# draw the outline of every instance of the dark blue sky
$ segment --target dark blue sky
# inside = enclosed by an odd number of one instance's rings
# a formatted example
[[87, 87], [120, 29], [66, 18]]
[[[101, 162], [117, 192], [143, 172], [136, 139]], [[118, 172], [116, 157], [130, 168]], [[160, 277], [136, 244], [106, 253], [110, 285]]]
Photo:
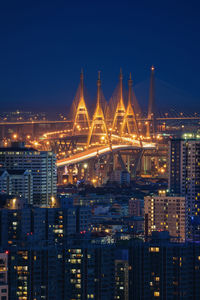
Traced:
[[[52, 1], [32, 0], [25, 1], [7, 0], [0, 2], [0, 92], [1, 110], [10, 109], [35, 109], [60, 111], [67, 108], [70, 104], [76, 91], [79, 80], [80, 69], [83, 68], [85, 73], [85, 83], [92, 98], [95, 99], [97, 71], [102, 70], [102, 80], [104, 95], [108, 100], [117, 84], [120, 66], [122, 67], [125, 81], [131, 70], [134, 80], [134, 85], [143, 86], [139, 83], [148, 79], [151, 63], [156, 66], [156, 76], [181, 91], [185, 95], [182, 102], [184, 107], [196, 106], [199, 110], [200, 88], [200, 19], [199, 15], [200, 7], [197, 1], [114, 1], [110, 0], [104, 1], [87, 0], [83, 1]], [[172, 94], [167, 101], [174, 104], [175, 98]], [[158, 103], [164, 101], [161, 94], [158, 98]]]

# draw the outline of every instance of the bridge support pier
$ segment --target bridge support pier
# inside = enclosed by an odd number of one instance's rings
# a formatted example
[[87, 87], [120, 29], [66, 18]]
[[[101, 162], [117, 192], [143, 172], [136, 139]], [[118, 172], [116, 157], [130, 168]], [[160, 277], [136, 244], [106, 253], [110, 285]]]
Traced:
[[132, 178], [136, 177], [136, 173], [139, 166], [140, 164], [141, 166], [141, 161], [143, 157], [144, 151], [142, 148], [141, 151], [140, 149], [136, 155], [134, 163], [134, 165], [131, 169], [131, 178], [134, 179]]
[[68, 169], [68, 183], [73, 184], [73, 166], [69, 166]]

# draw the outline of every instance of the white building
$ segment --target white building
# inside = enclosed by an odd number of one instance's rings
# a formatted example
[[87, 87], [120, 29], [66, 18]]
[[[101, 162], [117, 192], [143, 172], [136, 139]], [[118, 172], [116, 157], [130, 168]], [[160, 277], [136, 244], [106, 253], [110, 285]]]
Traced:
[[52, 197], [55, 197], [57, 192], [57, 186], [56, 188], [57, 181], [56, 158], [55, 154], [50, 151], [38, 151], [32, 148], [26, 148], [20, 145], [19, 147], [0, 148], [0, 165], [3, 169], [14, 170], [27, 170], [31, 172], [33, 179], [33, 204], [40, 205], [47, 205], [51, 201]]
[[30, 170], [3, 170], [5, 171], [0, 171], [0, 194], [5, 194], [9, 195], [22, 197], [28, 203], [32, 203], [33, 201], [33, 178], [32, 174]]

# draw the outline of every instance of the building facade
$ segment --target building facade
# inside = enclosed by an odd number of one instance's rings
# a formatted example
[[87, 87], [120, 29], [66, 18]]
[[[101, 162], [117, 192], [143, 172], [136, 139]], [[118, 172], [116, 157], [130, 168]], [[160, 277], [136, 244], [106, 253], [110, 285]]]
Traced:
[[129, 248], [129, 266], [130, 270], [129, 275], [129, 299], [153, 300], [158, 299], [176, 300], [191, 299], [196, 300], [200, 298], [200, 287], [198, 283], [200, 279], [200, 247], [199, 243], [174, 243], [169, 241], [169, 237], [167, 232], [154, 232], [152, 238], [149, 242], [133, 241]]
[[51, 202], [52, 198], [56, 196], [57, 192], [57, 186], [56, 188], [57, 181], [56, 158], [55, 154], [50, 151], [38, 151], [32, 148], [26, 148], [22, 145], [15, 146], [6, 148], [0, 148], [0, 167], [5, 170], [27, 170], [31, 172], [33, 180], [33, 198], [32, 203], [36, 205], [47, 205]]
[[[102, 240], [85, 237], [81, 239], [77, 236], [76, 238], [70, 240], [65, 246], [53, 245], [38, 246], [37, 243], [28, 243], [20, 246], [10, 247], [8, 253], [8, 283], [9, 299], [14, 300], [42, 299], [57, 300], [88, 299], [111, 300], [115, 299], [128, 300], [154, 300], [158, 299], [177, 300], [191, 299], [195, 300], [200, 299], [200, 247], [199, 243], [188, 242], [186, 243], [171, 243], [167, 232], [154, 232], [152, 238], [149, 242], [145, 242], [140, 239], [133, 239], [120, 244], [110, 243], [102, 243]], [[119, 255], [119, 251], [128, 255]]]
[[0, 253], [0, 299], [2, 300], [6, 300], [10, 299], [8, 297], [8, 251], [5, 251]]
[[12, 209], [0, 209], [0, 245], [6, 249], [10, 246], [19, 245], [22, 241], [26, 241], [31, 238], [39, 244], [43, 244], [46, 240], [51, 245], [57, 244], [62, 245], [67, 237], [79, 233], [85, 234], [89, 230], [91, 219], [91, 211], [89, 207], [74, 207], [62, 209], [60, 208], [34, 208]]
[[3, 170], [5, 171], [1, 171], [0, 178], [0, 194], [5, 195], [11, 195], [14, 197], [21, 197], [29, 204], [33, 202], [33, 179], [32, 174], [30, 170]]
[[188, 215], [189, 219], [188, 223], [189, 227], [189, 235], [191, 235], [192, 227], [191, 229], [190, 221], [193, 216], [200, 216], [200, 140], [194, 139], [172, 139], [169, 143], [169, 188], [170, 192], [176, 194], [185, 195], [187, 199]]
[[145, 232], [146, 236], [151, 236], [153, 231], [168, 231], [172, 237], [174, 237], [178, 242], [183, 242], [187, 239], [188, 235], [187, 228], [188, 230], [188, 215], [186, 198], [182, 196], [166, 195], [166, 191], [160, 191], [159, 195], [148, 196], [144, 198], [145, 216]]

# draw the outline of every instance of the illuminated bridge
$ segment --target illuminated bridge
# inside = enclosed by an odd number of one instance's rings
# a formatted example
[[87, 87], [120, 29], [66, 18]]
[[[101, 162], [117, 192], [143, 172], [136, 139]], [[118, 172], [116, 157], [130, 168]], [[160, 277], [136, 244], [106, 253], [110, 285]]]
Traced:
[[[134, 150], [141, 149], [141, 147], [140, 143], [135, 142], [135, 145], [114, 145], [111, 147], [107, 146], [103, 146], [95, 148], [90, 149], [73, 155], [64, 159], [58, 160], [57, 162], [57, 166], [60, 167], [67, 166], [79, 163], [85, 161], [87, 161], [98, 156], [100, 156], [108, 154], [112, 152], [113, 153], [123, 150]], [[142, 142], [142, 148], [143, 150], [148, 149], [155, 149], [155, 145], [151, 143]]]
[[85, 89], [83, 79], [83, 72], [81, 72], [79, 87], [72, 103], [71, 109], [68, 116], [62, 115], [60, 120], [26, 120], [10, 121], [0, 120], [0, 137], [3, 139], [11, 135], [17, 134], [24, 141], [27, 136], [38, 137], [44, 134], [44, 138], [54, 140], [61, 134], [65, 134], [63, 139], [71, 137], [71, 138], [86, 135], [87, 139], [86, 143], [89, 148], [98, 135], [105, 134], [105, 141], [109, 141], [109, 134], [116, 134], [123, 136], [128, 134], [131, 135], [147, 137], [153, 137], [156, 133], [165, 131], [168, 126], [180, 128], [185, 125], [189, 127], [198, 125], [200, 121], [200, 113], [196, 112], [192, 113], [188, 111], [183, 113], [174, 108], [170, 108], [164, 112], [158, 112], [155, 108], [154, 67], [151, 67], [151, 74], [148, 107], [147, 112], [144, 112], [139, 105], [134, 92], [131, 74], [128, 81], [128, 92], [124, 89], [122, 72], [120, 71], [119, 82], [108, 103], [105, 99], [101, 87], [100, 73], [99, 72], [97, 83], [97, 96], [96, 107], [93, 107], [93, 104], [88, 105], [85, 99]]
[[[70, 178], [67, 182], [72, 182], [74, 177], [81, 179], [85, 178], [89, 181], [105, 177], [109, 174], [116, 170], [122, 170], [127, 171], [132, 175], [136, 174], [136, 170], [141, 164], [143, 169], [147, 169], [154, 163], [158, 165], [158, 160], [162, 160], [163, 153], [166, 153], [165, 148], [159, 153], [157, 142], [159, 138], [158, 131], [158, 121], [192, 119], [198, 122], [200, 118], [199, 114], [192, 115], [176, 114], [175, 109], [171, 114], [167, 113], [161, 114], [155, 114], [154, 70], [154, 67], [151, 67], [150, 85], [148, 110], [146, 115], [140, 108], [133, 89], [133, 82], [130, 74], [128, 82], [128, 93], [123, 87], [123, 77], [120, 70], [119, 82], [108, 103], [105, 99], [101, 87], [100, 71], [98, 74], [97, 87], [97, 95], [95, 107], [87, 105], [85, 99], [85, 92], [83, 78], [83, 72], [81, 72], [79, 86], [71, 106], [69, 116], [57, 121], [39, 120], [23, 122], [0, 122], [0, 130], [8, 124], [9, 131], [12, 132], [12, 127], [21, 126], [21, 132], [26, 138], [27, 144], [43, 150], [53, 150], [57, 155], [58, 174], [64, 174]], [[156, 153], [158, 159], [152, 162], [152, 157]], [[29, 130], [32, 130], [32, 134], [29, 134]]]

